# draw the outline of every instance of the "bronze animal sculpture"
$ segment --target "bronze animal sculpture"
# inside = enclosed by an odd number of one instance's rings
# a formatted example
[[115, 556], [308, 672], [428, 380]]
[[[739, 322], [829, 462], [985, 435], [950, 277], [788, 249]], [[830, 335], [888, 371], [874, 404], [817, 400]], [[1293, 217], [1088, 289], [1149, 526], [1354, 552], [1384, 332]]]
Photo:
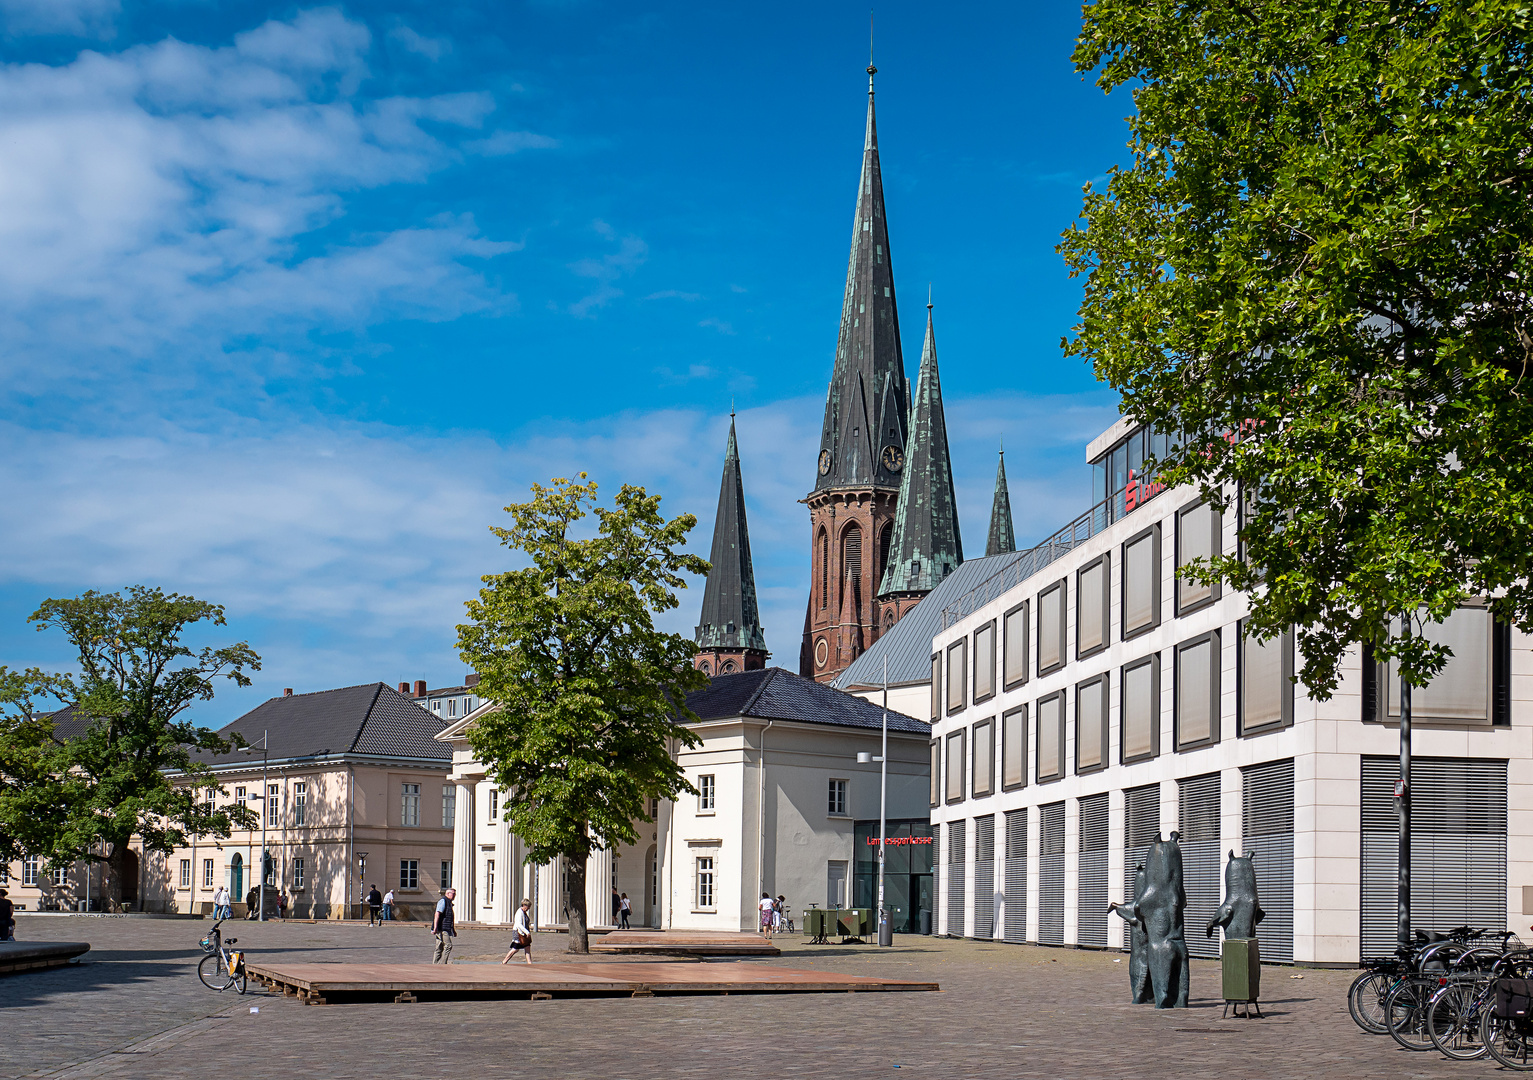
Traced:
[[1184, 920], [1186, 901], [1179, 833], [1172, 831], [1169, 840], [1156, 839], [1149, 851], [1145, 865], [1145, 889], [1134, 910], [1144, 925], [1147, 938], [1147, 962], [1156, 1009], [1186, 1008], [1188, 1004], [1190, 973], [1190, 961], [1185, 941]]
[[1136, 869], [1134, 882], [1133, 901], [1129, 904], [1113, 904], [1109, 907], [1127, 922], [1130, 933], [1129, 972], [1132, 1004], [1151, 1003], [1154, 999], [1148, 964], [1148, 941], [1144, 923], [1138, 914], [1137, 908], [1144, 894], [1146, 882], [1145, 866], [1139, 865]]
[[1232, 850], [1225, 871], [1225, 901], [1206, 925], [1206, 936], [1213, 937], [1216, 927], [1223, 927], [1227, 938], [1255, 938], [1257, 924], [1264, 919], [1266, 914], [1259, 905], [1254, 867], [1251, 854], [1239, 858]]

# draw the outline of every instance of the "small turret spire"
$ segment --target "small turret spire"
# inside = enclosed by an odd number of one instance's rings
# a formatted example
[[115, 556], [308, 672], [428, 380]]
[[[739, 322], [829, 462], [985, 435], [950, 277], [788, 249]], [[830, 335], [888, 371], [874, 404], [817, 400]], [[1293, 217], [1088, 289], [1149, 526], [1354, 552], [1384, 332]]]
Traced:
[[710, 559], [712, 565], [707, 578], [699, 624], [695, 632], [695, 642], [704, 649], [757, 650], [764, 655], [766, 650], [763, 630], [760, 626], [732, 402], [730, 425]]
[[995, 483], [992, 510], [987, 539], [986, 556], [1015, 552], [1016, 547], [1009, 493], [1004, 466], [1004, 446], [999, 450], [999, 460]]

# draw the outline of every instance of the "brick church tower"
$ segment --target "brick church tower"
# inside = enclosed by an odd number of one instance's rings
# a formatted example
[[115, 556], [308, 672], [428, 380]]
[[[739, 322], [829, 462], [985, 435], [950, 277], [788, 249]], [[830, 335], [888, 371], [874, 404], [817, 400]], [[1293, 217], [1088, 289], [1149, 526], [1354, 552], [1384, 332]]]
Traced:
[[693, 664], [710, 675], [765, 668], [768, 654], [759, 617], [734, 420], [732, 413], [710, 558], [711, 568], [706, 582], [699, 626], [694, 630], [698, 649]]

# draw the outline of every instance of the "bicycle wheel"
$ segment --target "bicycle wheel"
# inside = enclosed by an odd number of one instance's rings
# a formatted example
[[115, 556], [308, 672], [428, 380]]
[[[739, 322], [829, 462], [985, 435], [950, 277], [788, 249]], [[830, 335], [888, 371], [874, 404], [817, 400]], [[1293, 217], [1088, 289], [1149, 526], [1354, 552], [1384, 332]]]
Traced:
[[216, 954], [203, 957], [198, 966], [198, 975], [203, 984], [214, 990], [221, 991], [231, 986], [232, 979], [227, 970], [222, 957]]
[[1442, 988], [1429, 999], [1426, 1012], [1427, 1033], [1434, 1047], [1446, 1056], [1456, 1060], [1472, 1060], [1484, 1056], [1487, 1051], [1479, 1036], [1480, 1022], [1477, 988], [1469, 985], [1451, 985]]
[[1480, 1038], [1490, 1057], [1506, 1068], [1517, 1071], [1533, 1071], [1533, 1038], [1521, 1030], [1515, 1021], [1504, 1020], [1495, 1016], [1493, 1010], [1488, 1008], [1483, 1011], [1480, 1027]]
[[1391, 991], [1384, 1004], [1384, 1012], [1388, 1032], [1398, 1044], [1409, 1050], [1424, 1051], [1432, 1049], [1433, 1045], [1426, 1029], [1427, 999], [1434, 992], [1436, 981], [1414, 977], [1406, 979]]
[[231, 977], [231, 983], [239, 995], [244, 995], [247, 989], [248, 977], [242, 962], [238, 968], [236, 973]]
[[1383, 1001], [1396, 981], [1395, 977], [1381, 972], [1367, 972], [1356, 978], [1351, 985], [1348, 994], [1348, 1009], [1355, 1023], [1367, 1033], [1379, 1035], [1388, 1033], [1383, 1010]]

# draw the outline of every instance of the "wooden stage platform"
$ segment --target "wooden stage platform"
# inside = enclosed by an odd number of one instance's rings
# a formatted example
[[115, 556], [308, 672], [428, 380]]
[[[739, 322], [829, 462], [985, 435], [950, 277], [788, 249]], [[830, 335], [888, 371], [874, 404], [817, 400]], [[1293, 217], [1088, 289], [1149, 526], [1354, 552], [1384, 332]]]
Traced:
[[659, 931], [618, 930], [590, 940], [590, 952], [611, 955], [641, 954], [681, 956], [779, 956], [781, 951], [765, 935], [737, 932]]
[[415, 1002], [425, 994], [433, 997], [504, 996], [545, 1000], [552, 997], [605, 996], [649, 997], [658, 994], [720, 994], [936, 991], [938, 983], [893, 980], [754, 963], [659, 962], [464, 964], [445, 965], [418, 964], [249, 963], [250, 978], [307, 1004], [322, 1005], [349, 999], [391, 998], [396, 1002]]

